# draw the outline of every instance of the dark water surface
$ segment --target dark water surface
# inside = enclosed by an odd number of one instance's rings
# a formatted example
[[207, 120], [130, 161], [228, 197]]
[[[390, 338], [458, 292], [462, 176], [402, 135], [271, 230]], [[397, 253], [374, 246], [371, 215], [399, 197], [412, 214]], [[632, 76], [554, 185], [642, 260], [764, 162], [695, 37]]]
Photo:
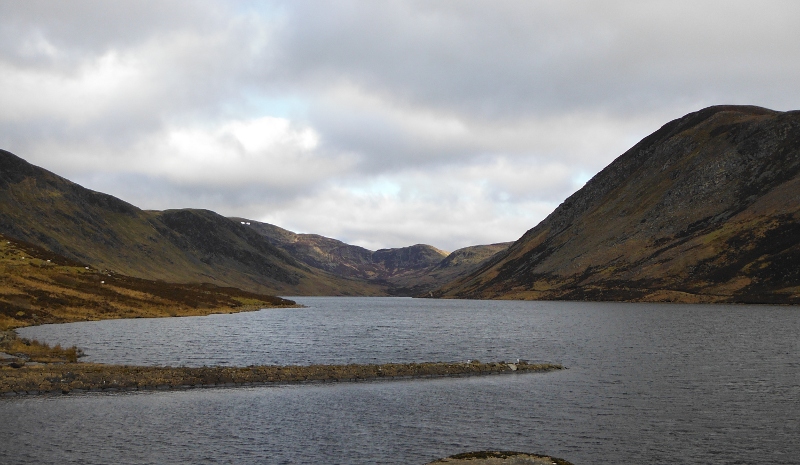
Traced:
[[22, 336], [84, 348], [92, 361], [157, 365], [219, 365], [401, 362], [405, 361], [516, 360], [561, 362], [570, 369], [554, 373], [429, 380], [90, 395], [0, 400], [0, 463], [230, 463], [421, 464], [436, 458], [470, 450], [507, 449], [553, 454], [579, 464], [800, 464], [800, 309], [789, 307], [527, 302], [450, 301], [379, 298], [296, 298], [310, 308], [271, 310], [231, 315], [190, 318], [122, 320], [45, 326], [20, 330]]

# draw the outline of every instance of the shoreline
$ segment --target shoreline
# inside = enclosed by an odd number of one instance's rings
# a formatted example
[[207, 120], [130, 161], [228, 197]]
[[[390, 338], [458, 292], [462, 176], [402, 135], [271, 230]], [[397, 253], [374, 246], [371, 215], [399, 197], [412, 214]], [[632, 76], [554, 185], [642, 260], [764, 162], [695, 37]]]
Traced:
[[427, 362], [423, 363], [396, 363], [369, 365], [254, 366], [246, 367], [155, 367], [110, 365], [83, 363], [43, 364], [13, 368], [6, 366], [0, 367], [0, 397], [13, 398], [19, 396], [46, 395], [94, 392], [156, 391], [182, 390], [201, 388], [270, 386], [275, 385], [407, 380], [523, 373], [542, 373], [564, 369], [562, 365], [546, 363], [529, 364], [523, 361], [515, 364], [502, 362], [483, 363], [475, 361], [468, 363]]

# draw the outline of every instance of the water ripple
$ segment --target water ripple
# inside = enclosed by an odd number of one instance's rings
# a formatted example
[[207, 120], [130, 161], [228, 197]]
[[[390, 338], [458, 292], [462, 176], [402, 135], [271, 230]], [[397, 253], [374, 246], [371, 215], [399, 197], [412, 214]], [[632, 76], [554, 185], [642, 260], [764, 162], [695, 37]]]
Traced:
[[504, 449], [549, 453], [580, 464], [764, 463], [791, 464], [800, 456], [800, 375], [799, 354], [800, 314], [793, 307], [454, 301], [365, 298], [297, 298], [307, 309], [284, 309], [220, 316], [150, 320], [122, 320], [27, 328], [20, 333], [54, 343], [83, 346], [93, 361], [158, 365], [215, 365], [343, 363], [524, 359], [564, 363], [570, 369], [557, 373], [401, 382], [75, 396], [0, 401], [0, 463], [266, 463], [417, 464], [467, 450]]

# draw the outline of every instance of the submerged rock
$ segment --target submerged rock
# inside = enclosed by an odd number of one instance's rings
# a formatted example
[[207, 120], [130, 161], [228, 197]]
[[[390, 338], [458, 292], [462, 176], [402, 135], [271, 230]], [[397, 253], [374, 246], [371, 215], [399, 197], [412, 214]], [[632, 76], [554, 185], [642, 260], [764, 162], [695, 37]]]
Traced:
[[439, 464], [462, 465], [573, 465], [565, 460], [545, 455], [506, 451], [479, 451], [460, 454], [430, 462], [428, 465]]

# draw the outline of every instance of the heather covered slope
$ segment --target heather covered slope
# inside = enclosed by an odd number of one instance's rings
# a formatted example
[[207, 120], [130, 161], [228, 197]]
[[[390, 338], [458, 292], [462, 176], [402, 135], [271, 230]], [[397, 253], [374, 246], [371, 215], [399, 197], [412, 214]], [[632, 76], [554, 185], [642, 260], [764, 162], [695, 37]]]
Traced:
[[370, 295], [382, 293], [377, 286], [338, 277], [309, 267], [297, 261], [254, 231], [213, 212], [205, 210], [144, 211], [114, 197], [89, 190], [25, 161], [6, 151], [0, 151], [0, 233], [34, 244], [78, 262], [140, 278], [157, 279], [173, 282], [207, 282], [259, 292], [286, 294]]
[[443, 297], [528, 299], [791, 303], [800, 302], [800, 112], [778, 112], [756, 107], [714, 106], [670, 122], [619, 157], [507, 250], [464, 278], [453, 281], [433, 294]]

